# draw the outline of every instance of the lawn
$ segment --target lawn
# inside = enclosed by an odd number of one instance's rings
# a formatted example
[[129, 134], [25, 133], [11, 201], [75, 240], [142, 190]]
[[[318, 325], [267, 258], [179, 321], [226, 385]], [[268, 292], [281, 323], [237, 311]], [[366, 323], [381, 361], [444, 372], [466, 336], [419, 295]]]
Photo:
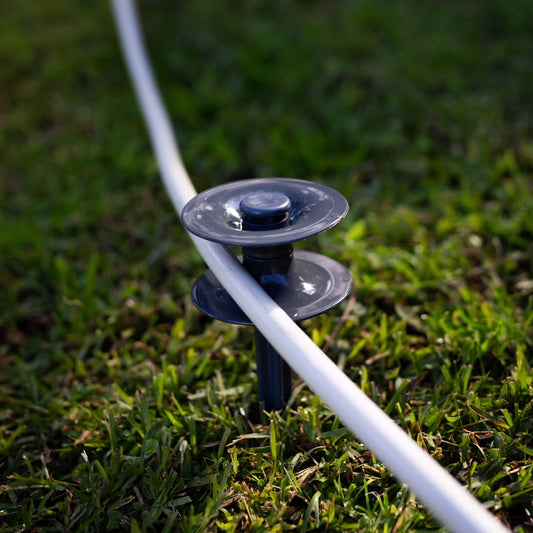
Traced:
[[[356, 288], [341, 307], [301, 325], [358, 386], [510, 528], [517, 532], [533, 531], [533, 373], [531, 367], [533, 334], [533, 2], [486, 0], [438, 2], [393, 1], [200, 1], [142, 0], [139, 5], [150, 55], [179, 140], [185, 164], [198, 190], [239, 179], [280, 175], [332, 185], [348, 198], [350, 214], [338, 227], [297, 247], [329, 255], [350, 269]], [[406, 532], [443, 530], [403, 484], [397, 481], [296, 375], [293, 394], [284, 412], [258, 414], [252, 329], [209, 320], [193, 307], [188, 291], [205, 266], [186, 235], [163, 189], [119, 49], [109, 6], [104, 0], [22, 0], [0, 3], [0, 150], [0, 532], [37, 531], [309, 531]]]

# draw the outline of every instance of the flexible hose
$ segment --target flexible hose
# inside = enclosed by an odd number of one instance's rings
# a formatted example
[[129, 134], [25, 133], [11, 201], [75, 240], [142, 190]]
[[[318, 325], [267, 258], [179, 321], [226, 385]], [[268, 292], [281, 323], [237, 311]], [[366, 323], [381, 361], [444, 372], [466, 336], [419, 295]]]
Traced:
[[[365, 444], [394, 474], [398, 479], [407, 484], [421, 502], [431, 510], [440, 522], [456, 533], [501, 533], [509, 531], [490, 513], [454, 478], [409, 437], [338, 368], [264, 291], [256, 281], [250, 276], [233, 255], [222, 246], [191, 235], [193, 242], [213, 273], [248, 317], [293, 369], [309, 386], [338, 416], [361, 442]], [[163, 106], [145, 50], [136, 13], [131, 0], [111, 0], [122, 49], [164, 183], [175, 209], [180, 213], [183, 207], [196, 193], [181, 159], [170, 121]]]

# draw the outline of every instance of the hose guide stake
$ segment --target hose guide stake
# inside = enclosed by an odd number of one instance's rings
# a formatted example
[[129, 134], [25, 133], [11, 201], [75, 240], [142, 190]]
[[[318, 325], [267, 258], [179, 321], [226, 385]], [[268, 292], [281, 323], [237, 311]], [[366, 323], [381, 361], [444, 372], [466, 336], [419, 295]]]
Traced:
[[[323, 232], [338, 223], [347, 214], [348, 204], [342, 195], [329, 187], [305, 181], [285, 178], [260, 178], [229, 183], [205, 191], [188, 202], [182, 212], [182, 222], [189, 231], [202, 238], [223, 244], [242, 246], [242, 265], [293, 320], [300, 321], [320, 314], [336, 306], [350, 293], [352, 282], [348, 270], [332, 259], [315, 253], [293, 250], [292, 243]], [[267, 410], [281, 410], [291, 394], [291, 368], [255, 327], [255, 342], [259, 400]], [[209, 316], [226, 322], [244, 325], [253, 325], [209, 269], [194, 284], [191, 294], [195, 306]]]

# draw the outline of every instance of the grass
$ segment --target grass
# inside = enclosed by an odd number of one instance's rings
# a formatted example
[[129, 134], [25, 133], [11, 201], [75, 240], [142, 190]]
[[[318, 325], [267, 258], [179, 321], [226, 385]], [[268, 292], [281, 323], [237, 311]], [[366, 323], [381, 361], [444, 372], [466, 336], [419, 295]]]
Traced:
[[[199, 190], [235, 179], [276, 175], [314, 180], [334, 186], [349, 199], [351, 214], [335, 229], [301, 245], [334, 257], [351, 269], [357, 290], [340, 309], [302, 325], [372, 399], [515, 532], [533, 531], [532, 401], [533, 265], [533, 119], [531, 101], [533, 8], [526, 0], [428, 3], [400, 0], [381, 5], [371, 2], [175, 2], [144, 0], [140, 6], [151, 56], [179, 137], [185, 162]], [[205, 267], [180, 227], [163, 189], [117, 45], [108, 5], [99, 0], [20, 1], [0, 5], [0, 93], [2, 165], [0, 261], [0, 531], [329, 531], [390, 532], [440, 530], [433, 518], [296, 376], [292, 400], [285, 412], [252, 416], [257, 401], [252, 331], [208, 320], [193, 308], [187, 292]]]

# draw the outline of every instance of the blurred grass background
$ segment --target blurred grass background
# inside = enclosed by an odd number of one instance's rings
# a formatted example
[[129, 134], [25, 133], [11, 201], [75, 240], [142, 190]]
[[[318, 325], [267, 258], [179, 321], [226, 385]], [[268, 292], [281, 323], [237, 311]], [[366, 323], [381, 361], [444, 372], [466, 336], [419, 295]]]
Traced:
[[[527, 1], [415, 2], [411, 0], [308, 2], [142, 0], [140, 9], [150, 55], [177, 132], [184, 160], [198, 190], [245, 177], [285, 176], [323, 182], [340, 190], [350, 202], [350, 215], [337, 228], [299, 246], [329, 255], [351, 268], [356, 288], [351, 300], [337, 310], [302, 325], [360, 387], [514, 531], [532, 531], [531, 402], [533, 171], [532, 60], [533, 4]], [[435, 521], [296, 377], [294, 398], [285, 412], [250, 421], [256, 400], [251, 331], [210, 321], [193, 308], [188, 295], [192, 282], [205, 268], [183, 231], [163, 190], [118, 47], [108, 4], [99, 0], [20, 1], [0, 4], [0, 145], [2, 149], [0, 211], [0, 531], [287, 531], [438, 531]]]

